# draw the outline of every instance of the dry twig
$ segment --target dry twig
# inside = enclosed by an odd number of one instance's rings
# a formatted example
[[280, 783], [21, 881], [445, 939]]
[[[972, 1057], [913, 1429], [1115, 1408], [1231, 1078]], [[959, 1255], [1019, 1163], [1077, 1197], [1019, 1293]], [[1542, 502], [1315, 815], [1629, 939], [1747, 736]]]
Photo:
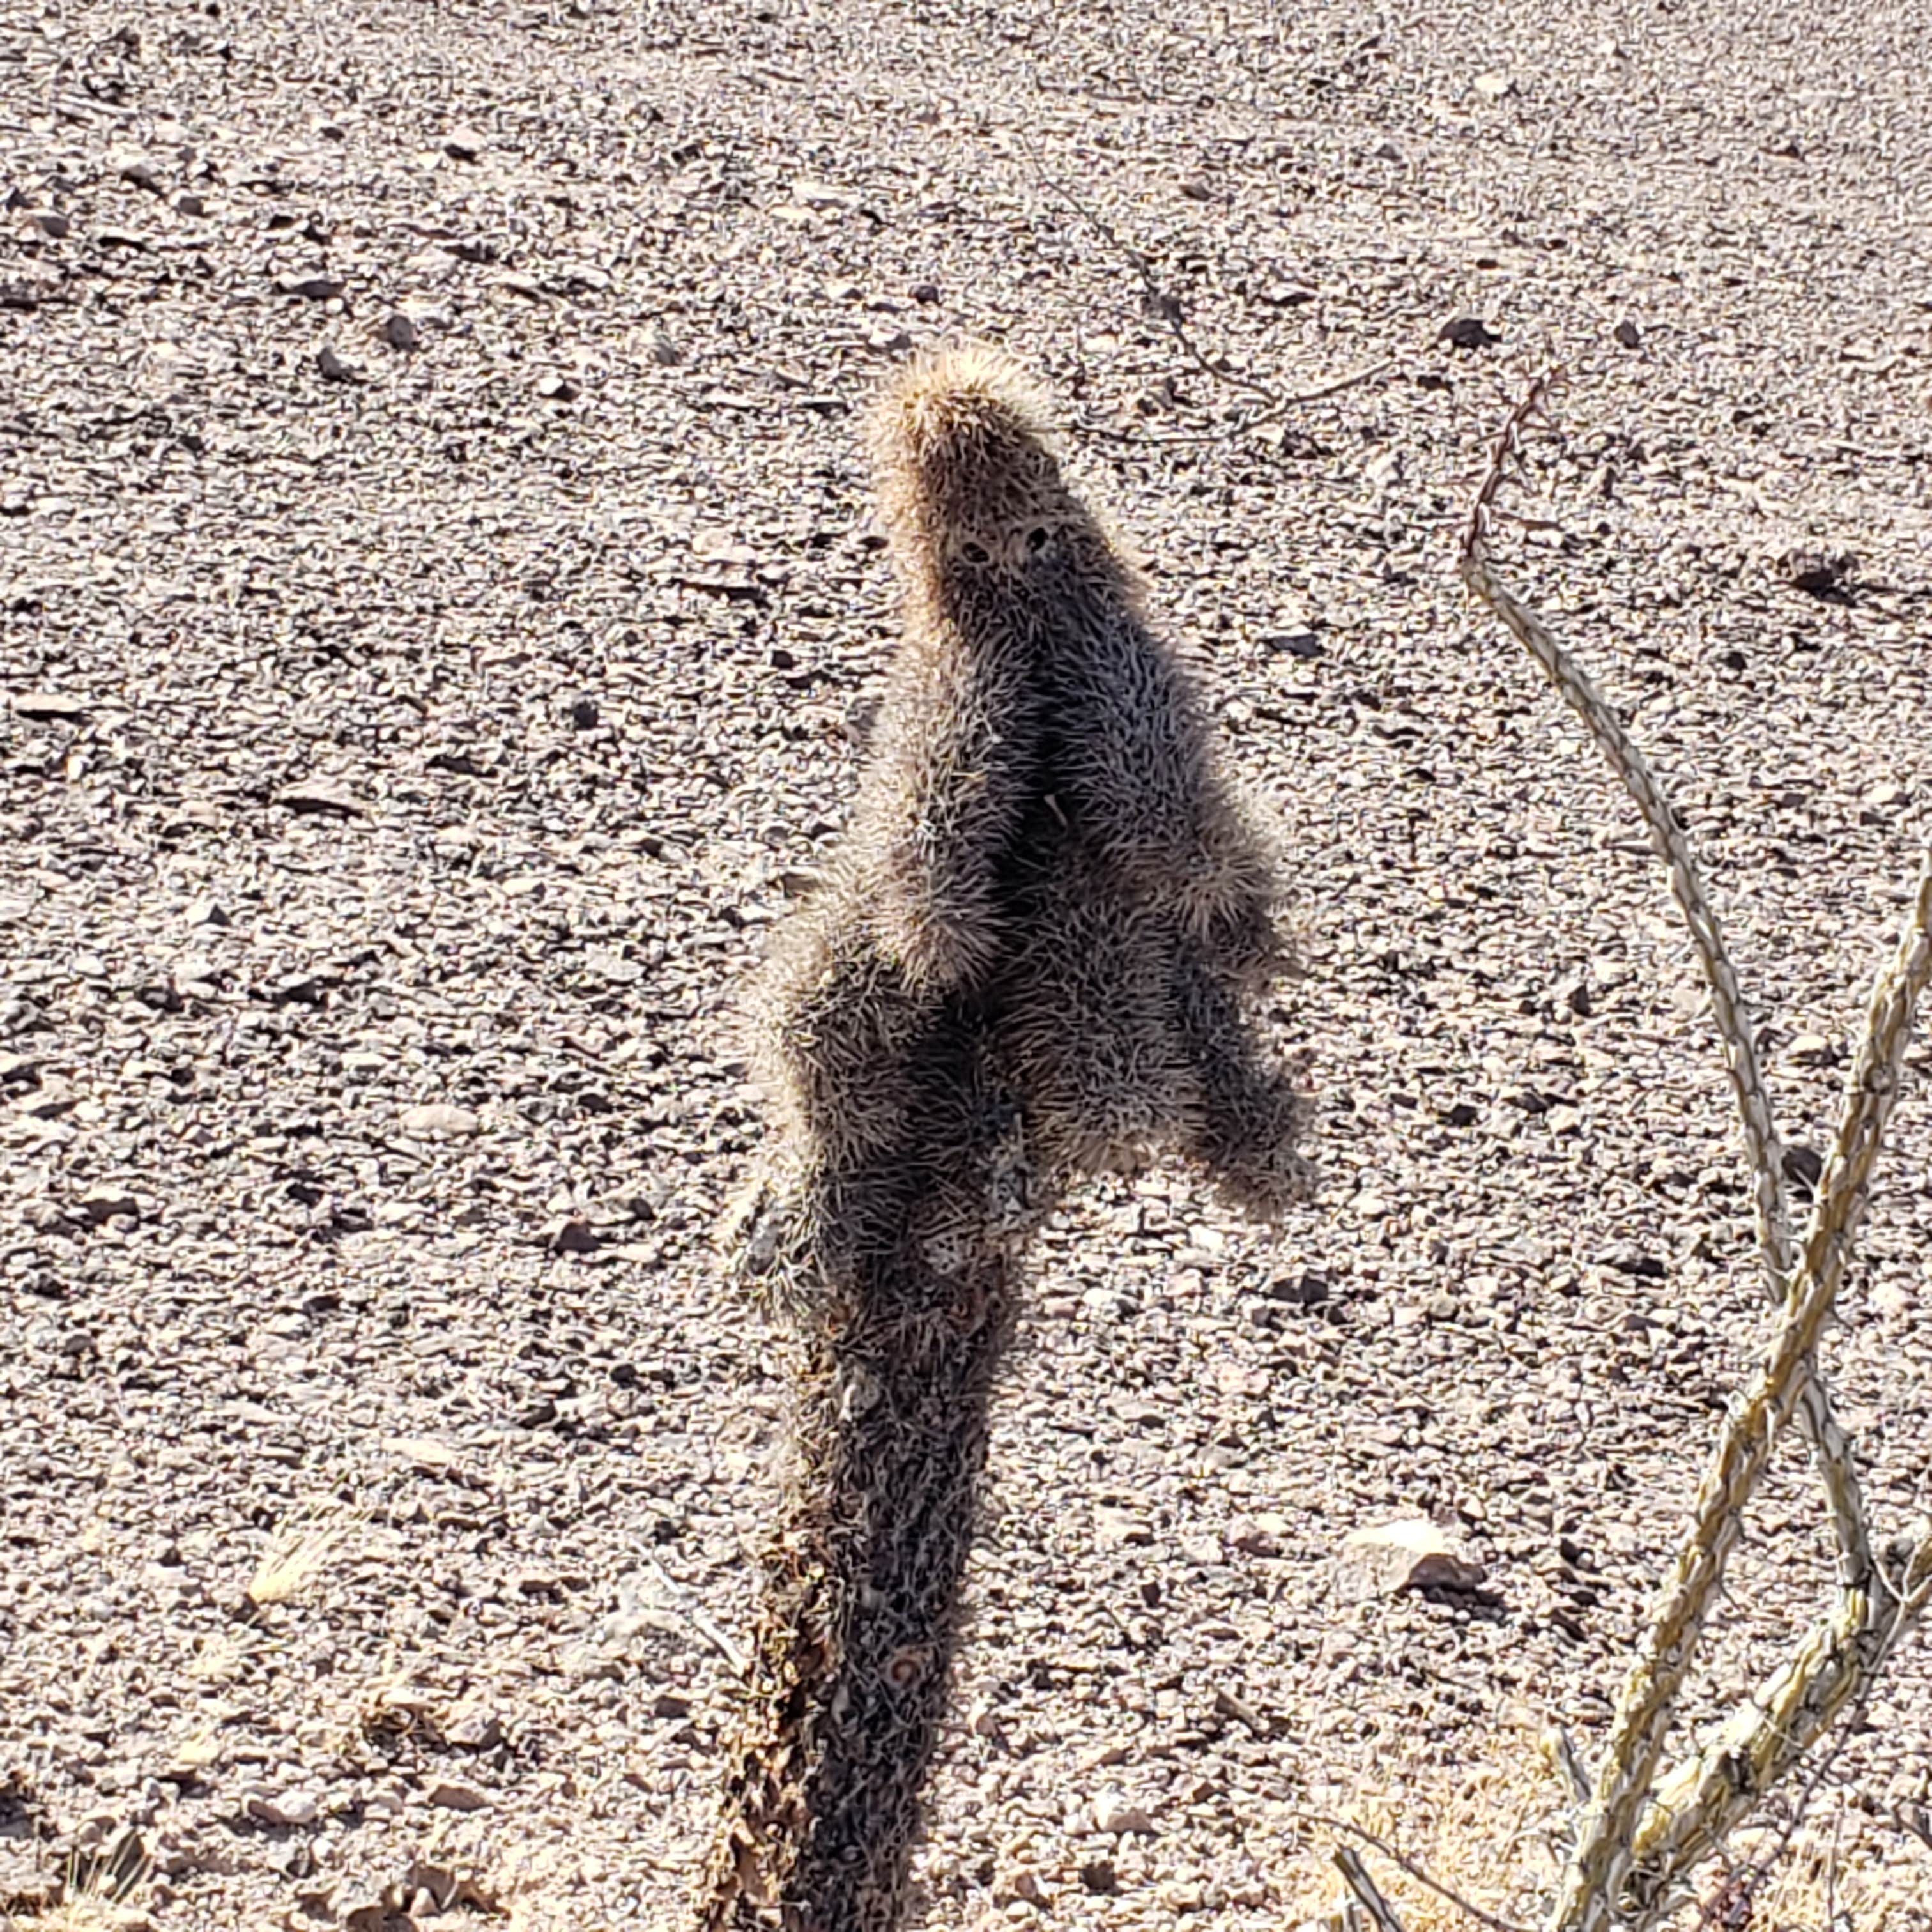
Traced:
[[1332, 1852], [1332, 1861], [1345, 1882], [1376, 1928], [1376, 1932], [1404, 1932], [1400, 1920], [1373, 1881], [1359, 1854], [1352, 1846], [1337, 1845]]
[[1384, 1857], [1422, 1886], [1492, 1932], [1526, 1932], [1526, 1929], [1479, 1906], [1437, 1878], [1383, 1838], [1352, 1820], [1327, 1813], [1306, 1814], [1312, 1822], [1352, 1835]]
[[1050, 181], [1029, 145], [1028, 160], [1042, 185], [1059, 198], [1132, 267], [1142, 285], [1149, 310], [1166, 326], [1190, 361], [1209, 377], [1261, 397], [1267, 406], [1261, 412], [1215, 429], [1148, 436], [1102, 428], [1091, 432], [1108, 440], [1145, 446], [1198, 445], [1227, 441], [1280, 422], [1294, 410], [1372, 381], [1388, 371], [1394, 364], [1386, 357], [1351, 374], [1304, 391], [1283, 394], [1271, 385], [1232, 368], [1224, 358], [1213, 358], [1201, 348], [1186, 327], [1179, 299], [1162, 286], [1144, 254], [1126, 241], [1103, 217], [1064, 184]]

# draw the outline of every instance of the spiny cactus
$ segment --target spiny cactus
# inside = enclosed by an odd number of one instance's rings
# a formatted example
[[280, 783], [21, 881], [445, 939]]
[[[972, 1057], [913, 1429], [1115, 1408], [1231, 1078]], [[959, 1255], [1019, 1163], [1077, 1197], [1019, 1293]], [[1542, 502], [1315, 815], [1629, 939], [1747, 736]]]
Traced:
[[752, 1002], [758, 1057], [776, 1116], [767, 1205], [745, 1252], [801, 1339], [793, 1458], [782, 1522], [770, 1545], [746, 1710], [727, 1764], [725, 1815], [700, 1898], [704, 1928], [887, 1932], [898, 1924], [920, 1787], [945, 1707], [960, 1580], [970, 1546], [993, 1382], [1011, 1322], [1024, 1237], [1068, 1180], [1171, 1151], [1201, 1163], [1240, 1204], [1273, 1213], [1297, 1184], [1295, 1095], [1253, 1036], [1251, 1003], [1282, 964], [1271, 854], [1232, 802], [1191, 675], [1147, 622], [1138, 581], [1106, 530], [1065, 483], [1037, 402], [1003, 357], [965, 348], [914, 363], [874, 413], [871, 445], [904, 602], [904, 629], [849, 830], [828, 884], [782, 932]]

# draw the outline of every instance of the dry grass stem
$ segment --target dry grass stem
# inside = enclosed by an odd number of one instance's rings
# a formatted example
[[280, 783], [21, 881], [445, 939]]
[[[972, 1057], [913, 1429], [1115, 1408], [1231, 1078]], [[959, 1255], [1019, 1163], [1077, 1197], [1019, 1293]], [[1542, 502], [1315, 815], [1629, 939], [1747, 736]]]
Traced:
[[1526, 1929], [1478, 1905], [1451, 1886], [1434, 1876], [1420, 1863], [1408, 1857], [1380, 1835], [1352, 1821], [1330, 1814], [1310, 1814], [1312, 1822], [1354, 1836], [1396, 1867], [1433, 1896], [1490, 1932], [1526, 1932]]
[[294, 1601], [343, 1554], [358, 1527], [356, 1519], [348, 1514], [333, 1514], [290, 1523], [276, 1531], [245, 1589], [247, 1602], [257, 1610]]

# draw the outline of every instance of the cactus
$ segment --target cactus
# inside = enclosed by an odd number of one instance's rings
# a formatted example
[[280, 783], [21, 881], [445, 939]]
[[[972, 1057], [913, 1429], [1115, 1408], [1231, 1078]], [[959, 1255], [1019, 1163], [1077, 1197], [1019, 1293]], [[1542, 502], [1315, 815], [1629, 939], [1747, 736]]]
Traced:
[[1283, 964], [1273, 859], [1220, 772], [1194, 677], [1147, 621], [1138, 580], [1107, 530], [1065, 482], [1037, 401], [1004, 357], [968, 347], [916, 362], [875, 411], [871, 446], [904, 604], [904, 628], [848, 833], [828, 883], [782, 930], [750, 1006], [776, 1130], [761, 1210], [747, 1226], [742, 1258], [798, 1330], [800, 1355], [786, 1502], [770, 1548], [745, 1712], [727, 1763], [724, 1815], [700, 1895], [706, 1931], [889, 1932], [900, 1920], [921, 1785], [942, 1718], [995, 1376], [1012, 1321], [1024, 1236], [1068, 1181], [1169, 1152], [1202, 1165], [1235, 1202], [1273, 1214], [1296, 1189], [1297, 1096], [1252, 1030], [1252, 1001]]

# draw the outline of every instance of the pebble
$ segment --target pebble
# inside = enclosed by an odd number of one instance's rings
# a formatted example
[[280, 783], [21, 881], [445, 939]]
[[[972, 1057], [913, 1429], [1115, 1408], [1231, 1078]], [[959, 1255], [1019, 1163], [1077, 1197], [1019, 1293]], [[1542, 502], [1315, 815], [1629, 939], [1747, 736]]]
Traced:
[[321, 1814], [316, 1796], [304, 1789], [282, 1793], [252, 1792], [245, 1798], [244, 1808], [248, 1816], [272, 1827], [304, 1827], [316, 1824]]
[[1092, 1829], [1102, 1834], [1120, 1837], [1134, 1835], [1152, 1837], [1156, 1834], [1154, 1818], [1147, 1809], [1116, 1792], [1102, 1793], [1094, 1802], [1092, 1815]]
[[429, 1787], [428, 1796], [430, 1804], [438, 1808], [464, 1812], [478, 1811], [489, 1808], [492, 1802], [488, 1793], [474, 1784], [454, 1780], [440, 1780]]
[[10, 699], [10, 708], [16, 716], [35, 722], [78, 723], [86, 718], [91, 707], [87, 701], [72, 694], [49, 690], [35, 690], [15, 693]]
[[[448, 1102], [426, 1102], [404, 1108], [398, 1118], [402, 1131], [413, 1138], [447, 1138], [465, 1137], [476, 1133], [481, 1124], [480, 1115], [468, 1108]], [[378, 1057], [376, 1065], [382, 1064]]]

